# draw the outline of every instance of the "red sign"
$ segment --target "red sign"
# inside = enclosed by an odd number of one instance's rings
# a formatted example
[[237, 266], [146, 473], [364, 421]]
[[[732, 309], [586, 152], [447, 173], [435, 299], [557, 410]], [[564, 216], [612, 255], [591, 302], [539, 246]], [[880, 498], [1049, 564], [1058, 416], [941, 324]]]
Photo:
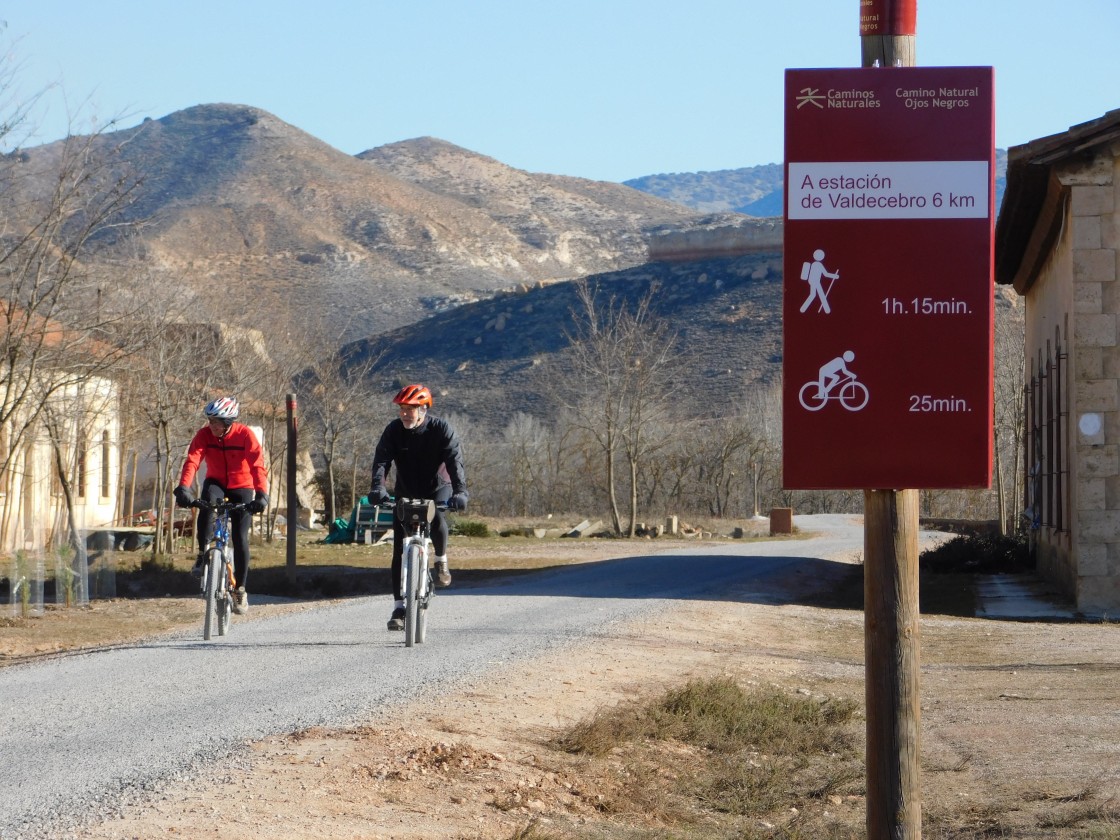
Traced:
[[991, 486], [992, 430], [994, 159], [993, 70], [985, 67], [786, 70], [785, 143], [783, 483], [786, 488], [922, 489]]

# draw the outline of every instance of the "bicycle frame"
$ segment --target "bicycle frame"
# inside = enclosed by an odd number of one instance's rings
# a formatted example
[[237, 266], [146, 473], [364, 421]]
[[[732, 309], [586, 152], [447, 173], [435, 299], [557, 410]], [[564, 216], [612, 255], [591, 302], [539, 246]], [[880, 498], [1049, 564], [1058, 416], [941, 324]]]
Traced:
[[429, 559], [431, 550], [430, 525], [437, 508], [435, 501], [420, 499], [398, 499], [394, 507], [394, 515], [405, 528], [405, 538], [401, 547], [401, 568], [400, 589], [405, 601], [405, 641], [407, 648], [424, 642], [426, 637], [427, 611], [435, 591], [429, 567]]
[[230, 535], [230, 512], [246, 508], [246, 503], [234, 503], [224, 499], [214, 505], [201, 500], [195, 501], [195, 506], [208, 509], [214, 512], [213, 532], [208, 541], [206, 550], [208, 561], [202, 580], [202, 594], [206, 601], [203, 631], [204, 640], [210, 641], [215, 618], [219, 636], [225, 636], [229, 628], [234, 586], [233, 553]]

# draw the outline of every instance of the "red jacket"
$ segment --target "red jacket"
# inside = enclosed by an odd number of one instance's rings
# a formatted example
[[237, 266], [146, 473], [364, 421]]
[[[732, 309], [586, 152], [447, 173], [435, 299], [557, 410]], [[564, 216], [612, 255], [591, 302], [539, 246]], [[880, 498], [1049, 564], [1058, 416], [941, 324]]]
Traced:
[[209, 425], [201, 427], [191, 441], [181, 473], [179, 485], [190, 486], [202, 461], [206, 466], [206, 478], [214, 480], [226, 490], [251, 488], [262, 493], [267, 493], [267, 473], [260, 444], [253, 432], [243, 424], [234, 422], [224, 436], [219, 438], [210, 430]]

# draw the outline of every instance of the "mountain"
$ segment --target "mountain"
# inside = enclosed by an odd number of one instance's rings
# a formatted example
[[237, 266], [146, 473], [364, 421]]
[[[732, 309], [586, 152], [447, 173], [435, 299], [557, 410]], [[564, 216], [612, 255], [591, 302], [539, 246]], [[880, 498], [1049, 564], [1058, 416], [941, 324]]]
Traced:
[[[772, 163], [729, 170], [649, 175], [623, 182], [626, 186], [708, 213], [722, 213], [731, 212], [760, 217], [782, 216], [784, 212], [783, 197], [784, 168], [782, 164]], [[995, 153], [995, 207], [1000, 208], [1006, 184], [1007, 151], [998, 148]]]
[[[557, 283], [511, 291], [428, 317], [422, 324], [402, 328], [345, 346], [344, 354], [356, 362], [373, 356], [380, 358], [370, 381], [371, 390], [388, 394], [409, 381], [423, 381], [433, 388], [437, 413], [455, 412], [494, 428], [503, 428], [513, 413], [522, 412], [542, 418], [554, 416], [561, 404], [557, 377], [569, 368], [565, 352], [577, 324], [573, 315], [580, 308], [574, 283]], [[588, 283], [600, 290], [601, 300], [634, 303], [655, 284], [658, 290], [651, 300], [651, 313], [669, 322], [688, 365], [674, 386], [682, 399], [719, 412], [756, 382], [773, 380], [781, 371], [781, 249], [710, 259], [658, 262], [588, 277]]]
[[763, 217], [782, 216], [784, 211], [782, 200], [784, 176], [784, 167], [780, 164], [773, 163], [730, 170], [650, 175], [626, 181], [624, 184], [638, 190], [676, 202], [706, 213], [723, 212], [734, 212]]
[[[136, 173], [144, 180], [122, 221], [142, 223], [141, 233], [127, 237], [116, 229], [90, 242], [85, 258], [95, 270], [145, 272], [154, 282], [178, 285], [195, 296], [197, 317], [274, 326], [291, 317], [296, 330], [326, 321], [340, 340], [354, 339], [415, 322], [436, 311], [525, 283], [549, 282], [641, 264], [646, 258], [645, 234], [658, 226], [688, 225], [703, 216], [697, 211], [622, 185], [524, 172], [443, 141], [423, 137], [350, 156], [259, 109], [240, 105], [200, 105], [95, 138], [98, 150], [115, 154], [117, 171]], [[59, 153], [56, 144], [21, 151], [31, 167]]]

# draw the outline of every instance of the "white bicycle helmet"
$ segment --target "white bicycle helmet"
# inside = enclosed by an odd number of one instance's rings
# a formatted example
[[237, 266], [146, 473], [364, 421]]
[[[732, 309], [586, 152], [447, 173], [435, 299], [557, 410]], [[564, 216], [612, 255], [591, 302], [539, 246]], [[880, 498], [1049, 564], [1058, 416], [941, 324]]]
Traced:
[[214, 419], [220, 419], [229, 422], [237, 419], [239, 415], [239, 402], [233, 397], [220, 397], [207, 404], [204, 410], [204, 414], [207, 418]]

